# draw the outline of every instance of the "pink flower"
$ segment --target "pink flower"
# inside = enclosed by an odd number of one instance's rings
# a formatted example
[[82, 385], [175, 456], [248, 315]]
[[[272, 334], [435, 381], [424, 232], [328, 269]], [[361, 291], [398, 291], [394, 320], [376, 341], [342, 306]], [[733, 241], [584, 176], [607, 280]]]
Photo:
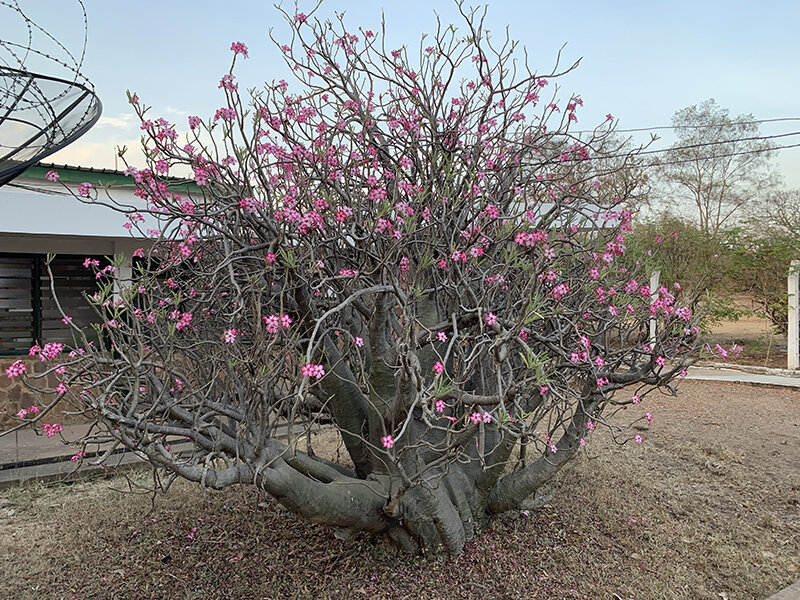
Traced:
[[432, 370], [435, 372], [440, 375], [444, 372], [444, 365], [440, 362], [442, 361], [437, 361], [433, 366]]
[[592, 420], [588, 420], [586, 426], [589, 431], [593, 431], [595, 428], [595, 424]]
[[267, 264], [272, 264], [277, 261], [277, 256], [273, 253], [269, 253], [265, 256], [265, 260]]
[[497, 322], [497, 316], [491, 312], [489, 312], [486, 316], [485, 318], [486, 324], [490, 326], [494, 326]]
[[58, 182], [59, 180], [59, 173], [53, 170], [49, 170], [45, 176], [46, 180], [50, 181], [51, 182]]
[[62, 382], [60, 382], [57, 386], [55, 391], [56, 391], [58, 395], [62, 395], [66, 394], [68, 390], [66, 385]]
[[634, 439], [637, 444], [642, 444], [645, 440], [645, 438], [644, 438], [638, 434], [636, 434]]
[[666, 361], [665, 357], [661, 356], [658, 356], [656, 359], [656, 364], [663, 367], [666, 363]]
[[641, 398], [639, 395], [633, 395], [631, 399], [634, 404], [636, 404], [641, 403], [642, 399]]
[[242, 54], [243, 58], [248, 58], [248, 48], [244, 43], [240, 42], [232, 42], [230, 49], [235, 55]]
[[94, 185], [87, 182], [85, 182], [79, 185], [78, 192], [77, 192], [79, 196], [85, 197], [89, 197], [90, 193], [90, 190], [94, 189]]
[[500, 216], [500, 211], [498, 207], [492, 204], [488, 204], [484, 209], [484, 213], [488, 218], [493, 219], [498, 219]]
[[600, 377], [596, 379], [596, 383], [598, 387], [604, 387], [609, 385], [609, 380], [604, 377]]
[[314, 377], [317, 379], [321, 379], [325, 374], [324, 368], [321, 364], [307, 363], [301, 367], [301, 372], [304, 377]]
[[36, 405], [32, 405], [28, 408], [28, 412], [32, 414], [36, 414], [40, 412], [41, 409], [37, 406]]
[[364, 343], [363, 339], [360, 337], [355, 337], [354, 341], [352, 342], [358, 347], [363, 347]]
[[559, 300], [565, 295], [569, 292], [569, 286], [565, 283], [561, 283], [556, 286], [552, 291], [553, 297], [557, 300]]
[[26, 409], [22, 408], [16, 415], [17, 418], [21, 419], [27, 416], [28, 412]]
[[85, 452], [79, 450], [76, 454], [71, 457], [70, 461], [72, 462], [76, 462], [80, 460], [86, 456]]
[[43, 349], [41, 350], [40, 355], [43, 361], [46, 359], [55, 359], [63, 350], [63, 344], [59, 342], [52, 342], [45, 345]]
[[645, 417], [648, 422], [648, 424], [651, 424], [653, 420], [653, 417], [651, 413], [647, 412], [645, 413]]
[[551, 453], [555, 453], [558, 452], [558, 447], [557, 449], [556, 445], [551, 443], [549, 446], [549, 451], [550, 449]]
[[226, 329], [224, 335], [224, 342], [230, 344], [234, 343], [239, 332], [235, 329]]
[[197, 116], [189, 116], [188, 119], [189, 125], [191, 129], [194, 129], [200, 126], [201, 122], [201, 119]]
[[445, 409], [445, 402], [442, 400], [437, 400], [435, 404], [435, 411], [439, 413], [443, 413]]
[[382, 446], [387, 449], [391, 449], [395, 444], [395, 440], [393, 439], [392, 435], [388, 435], [381, 437]]
[[11, 365], [7, 368], [5, 370], [6, 375], [10, 378], [18, 377], [19, 376], [26, 372], [26, 366], [20, 359]]
[[492, 419], [491, 415], [486, 412], [481, 413], [479, 412], [473, 412], [470, 417], [471, 422], [476, 425], [482, 423], [491, 423]]
[[42, 423], [42, 427], [46, 437], [50, 438], [54, 436], [63, 431], [63, 426], [59, 424]]
[[541, 385], [539, 388], [539, 394], [543, 396], [549, 393], [549, 386], [547, 385]]
[[586, 441], [584, 438], [581, 438], [579, 441], [580, 445], [583, 447], [585, 447], [587, 442]]
[[448, 338], [447, 334], [444, 332], [438, 332], [437, 335], [438, 340], [441, 342], [446, 342]]

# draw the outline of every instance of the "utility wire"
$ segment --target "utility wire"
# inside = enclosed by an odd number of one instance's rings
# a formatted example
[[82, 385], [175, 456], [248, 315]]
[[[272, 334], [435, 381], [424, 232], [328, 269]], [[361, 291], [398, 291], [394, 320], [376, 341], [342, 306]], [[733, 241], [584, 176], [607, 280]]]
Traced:
[[[777, 150], [800, 147], [800, 143], [788, 145], [778, 146], [771, 148], [757, 149], [746, 151], [742, 151], [711, 156], [707, 158], [719, 158], [732, 157], [741, 155], [752, 154]], [[687, 163], [692, 162], [696, 162], [699, 158], [693, 158], [664, 162], [654, 162], [648, 165], [645, 165], [645, 168], [649, 167], [670, 165]], [[660, 152], [666, 152], [666, 150]], [[704, 157], [700, 157], [701, 160]]]
[[[666, 126], [656, 126], [639, 128], [619, 129], [614, 129], [613, 132], [618, 133], [624, 133], [643, 132], [659, 130], [718, 128], [733, 127], [731, 126], [779, 122], [796, 121], [800, 121], [800, 117], [787, 117], [783, 118], [763, 119], [747, 121], [733, 121], [722, 124], [685, 125], [673, 126], [675, 125]], [[581, 130], [579, 131], [573, 131], [573, 133], [594, 133], [594, 130]]]
[[[654, 154], [679, 150], [690, 149], [719, 145], [729, 144], [747, 141], [756, 141], [774, 139], [792, 136], [800, 135], [800, 131], [786, 133], [767, 136], [757, 136], [727, 140], [721, 140], [687, 145], [683, 146], [676, 146], [665, 149], [655, 150], [647, 150], [636, 153], [637, 155]], [[769, 151], [774, 148], [765, 148], [758, 151]]]
[[[672, 147], [664, 149], [635, 151], [627, 153], [604, 156], [590, 157], [589, 160], [600, 160], [658, 154], [674, 151], [729, 144], [746, 141], [754, 141], [774, 139], [792, 136], [800, 135], [800, 131], [768, 136], [758, 136], [728, 140], [724, 140]], [[750, 154], [762, 152], [767, 152], [800, 146], [800, 144], [791, 144], [793, 145], [775, 146], [750, 150], [744, 150], [725, 154], [695, 157], [662, 164], [676, 164], [686, 162], [693, 162], [707, 158], [719, 158], [731, 156], [735, 156], [739, 154]], [[572, 159], [579, 162], [587, 159]]]

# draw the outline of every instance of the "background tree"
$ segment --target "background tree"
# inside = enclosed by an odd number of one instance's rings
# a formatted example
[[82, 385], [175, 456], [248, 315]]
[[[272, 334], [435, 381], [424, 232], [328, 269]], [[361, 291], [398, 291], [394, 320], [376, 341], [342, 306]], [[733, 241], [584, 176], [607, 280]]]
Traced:
[[732, 225], [738, 217], [744, 216], [744, 209], [757, 203], [775, 184], [775, 176], [770, 173], [771, 141], [759, 139], [759, 127], [752, 114], [743, 114], [731, 119], [729, 110], [718, 105], [713, 99], [676, 111], [671, 120], [677, 139], [670, 150], [666, 152], [658, 167], [659, 174], [679, 208], [687, 207], [696, 218], [700, 229], [714, 236], [724, 225]]
[[[417, 47], [386, 48], [382, 35], [299, 14], [285, 15], [292, 29], [291, 43], [279, 46], [301, 85], [295, 90], [282, 80], [254, 93], [248, 106], [239, 95], [233, 69], [221, 78], [226, 102], [208, 121], [191, 116], [189, 139], [181, 141], [172, 123], [150, 119], [135, 94], [130, 98], [146, 132], [148, 169], [129, 169], [148, 208], [123, 207], [135, 229], [148, 215], [161, 223], [130, 279], [119, 289], [109, 281], [93, 298], [106, 344], [89, 344], [85, 332], [75, 328], [75, 349], [66, 357], [58, 346], [35, 349], [61, 378], [58, 396], [97, 420], [87, 439], [111, 439], [142, 454], [161, 471], [164, 486], [179, 476], [212, 488], [255, 483], [303, 518], [335, 527], [342, 536], [359, 530], [386, 535], [403, 549], [457, 552], [492, 515], [519, 507], [589, 442], [596, 427], [608, 427], [621, 443], [634, 439], [606, 417], [638, 403], [654, 390], [673, 391], [670, 383], [689, 363], [697, 331], [691, 309], [680, 304], [678, 287], [648, 288], [643, 265], [622, 266], [632, 214], [624, 207], [636, 178], [608, 177], [635, 159], [593, 160], [613, 154], [610, 121], [582, 137], [569, 132], [582, 104], [576, 96], [560, 102], [551, 83], [562, 71], [537, 74], [519, 57], [513, 40], [489, 38], [480, 13], [463, 11], [466, 33], [446, 25]], [[337, 463], [317, 456], [310, 430], [324, 420], [341, 434], [349, 458]], [[189, 168], [201, 193], [176, 194], [163, 175]], [[244, 44], [233, 43], [234, 63], [248, 56]], [[658, 318], [657, 336], [648, 340], [648, 323]], [[81, 193], [112, 204], [86, 186]], [[25, 376], [19, 362], [7, 375]], [[101, 282], [114, 270], [97, 271]]]
[[735, 289], [751, 298], [757, 312], [770, 320], [777, 332], [786, 335], [788, 328], [788, 301], [786, 281], [792, 259], [800, 259], [800, 190], [775, 189], [770, 191], [763, 200], [753, 210], [753, 217], [746, 220], [743, 226], [735, 231], [736, 243], [731, 245], [731, 256], [732, 260], [731, 279]]
[[650, 271], [659, 270], [664, 281], [680, 281], [686, 304], [696, 312], [702, 312], [700, 328], [705, 333], [722, 320], [736, 320], [747, 312], [735, 303], [732, 292], [739, 291], [741, 285], [733, 283], [733, 273], [736, 269], [735, 250], [741, 236], [738, 230], [723, 229], [712, 235], [699, 229], [695, 223], [665, 211], [657, 217], [637, 222], [633, 232], [627, 236], [630, 261], [642, 255], [648, 255], [647, 267]]
[[747, 225], [764, 235], [773, 235], [793, 237], [800, 241], [800, 189], [771, 189], [761, 202], [752, 209], [753, 217]]

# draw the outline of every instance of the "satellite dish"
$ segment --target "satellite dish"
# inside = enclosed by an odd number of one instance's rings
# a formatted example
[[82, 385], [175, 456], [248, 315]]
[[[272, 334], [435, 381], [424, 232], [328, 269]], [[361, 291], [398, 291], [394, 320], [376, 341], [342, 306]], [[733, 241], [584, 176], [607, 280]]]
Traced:
[[[0, 186], [4, 185], [33, 165], [76, 140], [96, 123], [102, 113], [102, 105], [91, 84], [80, 72], [85, 52], [87, 28], [86, 13], [81, 0], [77, 0], [83, 10], [84, 28], [83, 48], [79, 61], [49, 33], [31, 20], [21, 9], [16, 0], [0, 0], [0, 9], [11, 11], [11, 18], [16, 17], [24, 36], [20, 41], [0, 41]], [[47, 69], [46, 74], [32, 71], [28, 66], [32, 61], [38, 64], [37, 72]], [[13, 19], [3, 20], [8, 23]]]

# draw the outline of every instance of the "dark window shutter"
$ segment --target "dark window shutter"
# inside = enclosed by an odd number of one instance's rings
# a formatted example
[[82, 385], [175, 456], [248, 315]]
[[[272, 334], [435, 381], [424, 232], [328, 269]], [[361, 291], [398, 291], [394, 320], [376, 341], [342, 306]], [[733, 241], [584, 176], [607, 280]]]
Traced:
[[0, 353], [7, 354], [15, 354], [27, 351], [33, 343], [34, 335], [33, 284], [33, 258], [24, 256], [13, 256], [0, 254]]

